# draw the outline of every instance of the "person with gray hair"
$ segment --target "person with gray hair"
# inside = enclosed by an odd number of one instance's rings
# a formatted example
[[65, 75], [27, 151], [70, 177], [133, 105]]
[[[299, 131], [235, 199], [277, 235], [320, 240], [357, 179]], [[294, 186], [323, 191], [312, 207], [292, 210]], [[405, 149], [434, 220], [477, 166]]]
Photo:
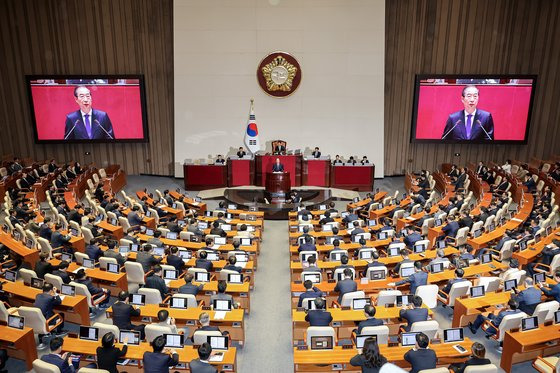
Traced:
[[541, 291], [534, 286], [534, 282], [532, 278], [528, 277], [525, 280], [525, 289], [519, 292], [515, 288], [513, 291], [517, 294], [511, 297], [519, 302], [519, 309], [531, 316], [537, 306], [541, 301]]
[[436, 258], [432, 259], [429, 264], [430, 265], [439, 263], [443, 263], [447, 262], [448, 263], [450, 262], [448, 258], [446, 258], [444, 249], [437, 249], [436, 254]]

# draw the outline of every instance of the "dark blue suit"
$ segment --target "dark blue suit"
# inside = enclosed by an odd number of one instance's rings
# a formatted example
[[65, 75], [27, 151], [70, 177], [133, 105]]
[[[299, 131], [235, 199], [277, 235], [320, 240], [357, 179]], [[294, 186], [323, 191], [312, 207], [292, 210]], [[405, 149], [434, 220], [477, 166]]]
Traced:
[[178, 354], [175, 353], [171, 356], [167, 354], [154, 352], [145, 352], [143, 356], [144, 368], [144, 372], [157, 373], [169, 373], [169, 368], [178, 364]]
[[[107, 113], [100, 110], [92, 109], [89, 114], [91, 115], [90, 119], [92, 139], [114, 139], [114, 136], [112, 124]], [[67, 114], [65, 125], [64, 139], [69, 140], [85, 140], [90, 139], [87, 132], [80, 110]]]
[[33, 306], [39, 308], [46, 319], [48, 319], [54, 315], [53, 308], [61, 304], [61, 298], [58, 296], [52, 296], [47, 293], [41, 293], [37, 295]]
[[309, 322], [310, 326], [329, 326], [331, 321], [333, 320], [332, 315], [328, 312], [324, 310], [310, 310], [307, 315], [306, 314], [305, 320]]
[[435, 351], [431, 349], [425, 349], [421, 348], [417, 350], [410, 350], [404, 355], [404, 359], [411, 364], [411, 373], [416, 373], [422, 370], [427, 369], [432, 369], [436, 367], [437, 361], [437, 357]]
[[560, 283], [551, 287], [549, 291], [549, 289], [545, 287], [541, 288], [542, 291], [545, 295], [553, 297], [556, 301], [560, 302]]
[[339, 292], [338, 302], [340, 303], [344, 294], [356, 291], [357, 289], [357, 284], [354, 280], [348, 279], [343, 279], [337, 283], [334, 289], [335, 292]]
[[309, 298], [315, 298], [320, 297], [324, 294], [317, 288], [315, 287], [311, 290], [313, 291], [306, 291], [300, 294], [297, 307], [302, 307], [303, 300]]
[[410, 283], [410, 294], [415, 294], [416, 290], [418, 286], [427, 285], [428, 273], [422, 271], [418, 271], [411, 275], [406, 279], [404, 279], [396, 283], [396, 285], [402, 285], [406, 283]]
[[466, 129], [465, 116], [464, 110], [458, 111], [451, 114], [448, 118], [444, 129], [442, 133], [442, 139], [469, 141], [471, 140], [482, 141], [494, 140], [494, 125], [492, 115], [484, 110], [476, 109], [475, 115], [472, 119], [471, 137], [467, 137]]
[[528, 314], [528, 315], [532, 315], [537, 305], [541, 302], [541, 298], [542, 294], [540, 290], [534, 287], [529, 287], [518, 294], [515, 298], [519, 303], [519, 309]]
[[178, 256], [174, 255], [169, 255], [167, 258], [167, 264], [172, 266], [180, 273], [181, 273], [184, 267], [184, 262], [182, 258]]
[[364, 327], [368, 327], [379, 326], [384, 325], [384, 324], [383, 320], [377, 319], [373, 317], [366, 320], [360, 321], [358, 325], [358, 329], [357, 334], [360, 335]]
[[41, 360], [50, 364], [52, 364], [58, 367], [61, 373], [71, 373], [75, 372], [75, 369], [73, 365], [69, 365], [67, 360], [64, 360], [59, 356], [55, 354], [51, 353], [45, 355], [41, 357]]
[[416, 308], [412, 309], [400, 310], [399, 317], [407, 320], [408, 324], [405, 328], [406, 331], [410, 331], [410, 329], [413, 323], [419, 321], [426, 321], [428, 317], [428, 308]]
[[460, 228], [458, 223], [456, 221], [452, 221], [442, 228], [443, 233], [444, 231], [445, 236], [455, 237], [459, 229]]
[[404, 242], [409, 248], [413, 248], [414, 244], [418, 241], [422, 240], [422, 236], [418, 233], [412, 233], [404, 238]]
[[278, 164], [274, 163], [272, 167], [272, 171], [275, 172], [282, 172], [284, 171], [284, 167], [282, 163]]
[[91, 244], [86, 246], [86, 253], [90, 259], [95, 260], [93, 261], [98, 261], [100, 256], [103, 256], [103, 252], [97, 245], [93, 245]]
[[[505, 316], [515, 314], [522, 312], [522, 311], [518, 309], [516, 310], [506, 310], [502, 311], [497, 315], [490, 313], [486, 318], [483, 314], [479, 314], [473, 323], [473, 328], [476, 330], [483, 324], [485, 320], [491, 320], [492, 325], [497, 328], [500, 324]], [[497, 333], [497, 329], [490, 327], [484, 331], [489, 335], [493, 335]]]

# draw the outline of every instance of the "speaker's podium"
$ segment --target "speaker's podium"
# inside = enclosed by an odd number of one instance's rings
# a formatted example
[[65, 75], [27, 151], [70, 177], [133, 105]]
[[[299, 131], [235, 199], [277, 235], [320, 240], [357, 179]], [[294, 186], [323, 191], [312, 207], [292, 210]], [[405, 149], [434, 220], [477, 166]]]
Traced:
[[266, 175], [265, 190], [265, 194], [271, 203], [284, 203], [290, 194], [291, 188], [290, 172], [267, 172]]

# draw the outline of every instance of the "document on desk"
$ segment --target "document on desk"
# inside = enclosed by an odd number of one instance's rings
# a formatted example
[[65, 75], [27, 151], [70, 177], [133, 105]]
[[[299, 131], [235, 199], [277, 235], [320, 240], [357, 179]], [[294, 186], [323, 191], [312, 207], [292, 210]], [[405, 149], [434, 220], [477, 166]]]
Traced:
[[80, 267], [75, 270], [71, 272], [75, 274], [81, 269], [84, 269], [84, 271], [88, 269], [87, 268], [80, 266], [82, 267]]
[[223, 320], [225, 318], [226, 314], [227, 311], [215, 311], [214, 314], [214, 320]]
[[524, 220], [516, 218], [513, 218], [510, 220], [518, 222], [522, 222]]
[[218, 352], [218, 353], [211, 355], [209, 359], [210, 362], [219, 362], [223, 361], [224, 357], [224, 354], [222, 352]]
[[60, 294], [58, 295], [61, 300], [62, 302], [66, 296], [67, 295], [65, 295]]

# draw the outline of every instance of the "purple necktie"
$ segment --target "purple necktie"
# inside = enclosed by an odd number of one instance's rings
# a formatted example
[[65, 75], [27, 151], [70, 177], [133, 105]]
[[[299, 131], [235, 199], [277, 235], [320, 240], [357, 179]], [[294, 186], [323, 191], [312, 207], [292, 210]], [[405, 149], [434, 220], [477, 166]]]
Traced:
[[85, 114], [85, 125], [88, 136], [91, 140], [92, 135], [91, 130], [91, 126], [89, 118], [89, 114]]
[[467, 116], [467, 120], [466, 131], [467, 139], [470, 139], [471, 135], [472, 125], [472, 114], [468, 114]]

